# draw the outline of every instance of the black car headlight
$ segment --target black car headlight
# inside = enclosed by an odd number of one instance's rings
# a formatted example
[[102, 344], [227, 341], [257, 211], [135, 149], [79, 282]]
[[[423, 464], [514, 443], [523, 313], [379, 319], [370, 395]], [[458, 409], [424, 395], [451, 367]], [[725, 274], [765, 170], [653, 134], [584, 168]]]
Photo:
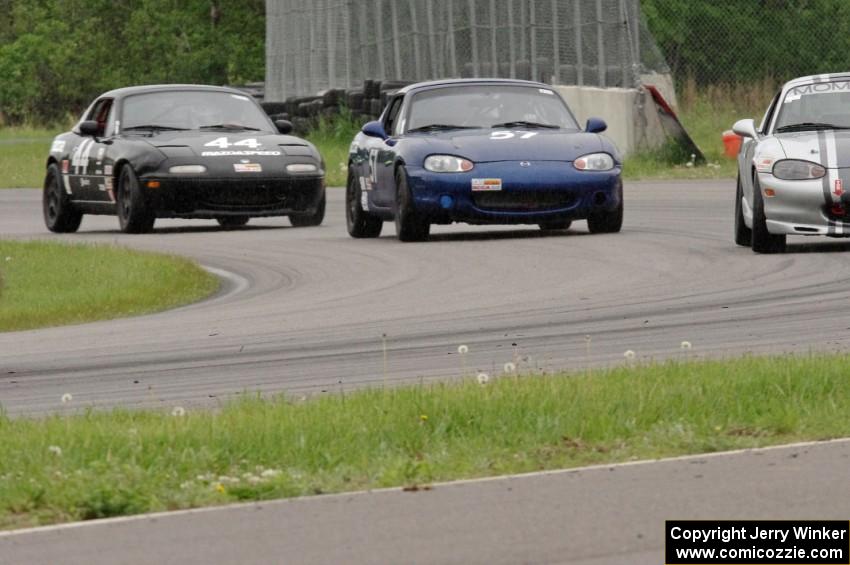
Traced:
[[775, 162], [771, 173], [777, 178], [785, 180], [802, 180], [817, 179], [823, 177], [826, 173], [826, 169], [821, 165], [813, 162], [802, 160], [786, 159]]

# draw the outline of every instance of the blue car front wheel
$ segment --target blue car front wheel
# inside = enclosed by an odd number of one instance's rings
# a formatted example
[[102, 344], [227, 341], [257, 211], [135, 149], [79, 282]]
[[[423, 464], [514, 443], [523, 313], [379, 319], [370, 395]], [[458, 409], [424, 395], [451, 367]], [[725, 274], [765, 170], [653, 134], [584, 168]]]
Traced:
[[407, 179], [407, 174], [403, 167], [398, 167], [395, 177], [396, 183], [396, 194], [395, 221], [398, 239], [404, 242], [423, 241], [428, 238], [430, 230], [430, 223], [420, 214], [416, 212]]

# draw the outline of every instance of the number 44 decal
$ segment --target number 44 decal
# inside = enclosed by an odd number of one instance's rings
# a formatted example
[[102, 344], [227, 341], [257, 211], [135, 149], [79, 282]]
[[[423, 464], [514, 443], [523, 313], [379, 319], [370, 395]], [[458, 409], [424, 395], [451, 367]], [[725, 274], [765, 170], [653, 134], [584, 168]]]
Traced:
[[528, 139], [538, 134], [537, 132], [515, 131], [517, 132], [507, 131], [493, 131], [490, 136], [490, 139], [499, 140], [510, 139], [520, 134], [520, 139]]
[[222, 149], [226, 149], [231, 146], [248, 147], [252, 149], [255, 149], [261, 146], [262, 144], [258, 142], [256, 138], [243, 139], [232, 143], [230, 143], [227, 137], [220, 137], [205, 144], [205, 146], [218, 147]]

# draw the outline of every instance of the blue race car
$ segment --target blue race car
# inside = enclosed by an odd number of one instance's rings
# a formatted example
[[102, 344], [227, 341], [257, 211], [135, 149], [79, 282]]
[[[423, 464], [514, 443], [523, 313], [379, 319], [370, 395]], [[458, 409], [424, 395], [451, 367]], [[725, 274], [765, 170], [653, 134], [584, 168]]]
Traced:
[[543, 230], [568, 229], [573, 220], [587, 220], [590, 233], [619, 232], [623, 217], [621, 160], [613, 143], [599, 134], [608, 127], [602, 119], [589, 118], [583, 132], [563, 99], [545, 83], [500, 79], [468, 79], [418, 83], [403, 88], [391, 96], [379, 120], [365, 124], [350, 146], [346, 200], [347, 230], [353, 238], [379, 237], [384, 221], [394, 220], [400, 241], [420, 241], [428, 238], [431, 224], [462, 222], [473, 224], [538, 224]]

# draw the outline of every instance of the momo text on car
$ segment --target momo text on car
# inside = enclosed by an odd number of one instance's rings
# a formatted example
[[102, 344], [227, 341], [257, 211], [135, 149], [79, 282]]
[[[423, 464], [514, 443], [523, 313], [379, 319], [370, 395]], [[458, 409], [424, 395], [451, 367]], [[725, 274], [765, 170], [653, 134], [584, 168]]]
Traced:
[[603, 121], [591, 117], [583, 131], [559, 94], [546, 84], [506, 79], [466, 79], [421, 83], [404, 87], [391, 96], [379, 120], [366, 124], [351, 143], [346, 196], [347, 229], [352, 237], [378, 237], [384, 221], [395, 220], [398, 237], [404, 241], [427, 239], [431, 224], [462, 222], [473, 224], [537, 224], [543, 229], [567, 229], [573, 220], [587, 220], [590, 232], [615, 232], [621, 229], [623, 211], [621, 160], [614, 145], [599, 133], [607, 127]]
[[71, 131], [55, 137], [48, 156], [42, 210], [47, 227], [54, 232], [76, 232], [84, 214], [117, 214], [122, 231], [139, 233], [151, 230], [156, 218], [167, 217], [216, 219], [224, 227], [238, 227], [257, 216], [288, 216], [294, 226], [318, 225], [323, 221], [325, 205], [324, 164], [314, 145], [288, 134], [292, 126], [288, 121], [272, 122], [253, 98], [238, 90], [222, 87], [191, 85], [162, 85], [121, 88], [98, 96]]
[[850, 72], [797, 78], [785, 84], [772, 100], [758, 128], [752, 118], [735, 122], [733, 130], [744, 138], [738, 156], [738, 176], [735, 200], [735, 242], [759, 252], [782, 252], [785, 248], [787, 235], [821, 235], [850, 238], [850, 116]]

